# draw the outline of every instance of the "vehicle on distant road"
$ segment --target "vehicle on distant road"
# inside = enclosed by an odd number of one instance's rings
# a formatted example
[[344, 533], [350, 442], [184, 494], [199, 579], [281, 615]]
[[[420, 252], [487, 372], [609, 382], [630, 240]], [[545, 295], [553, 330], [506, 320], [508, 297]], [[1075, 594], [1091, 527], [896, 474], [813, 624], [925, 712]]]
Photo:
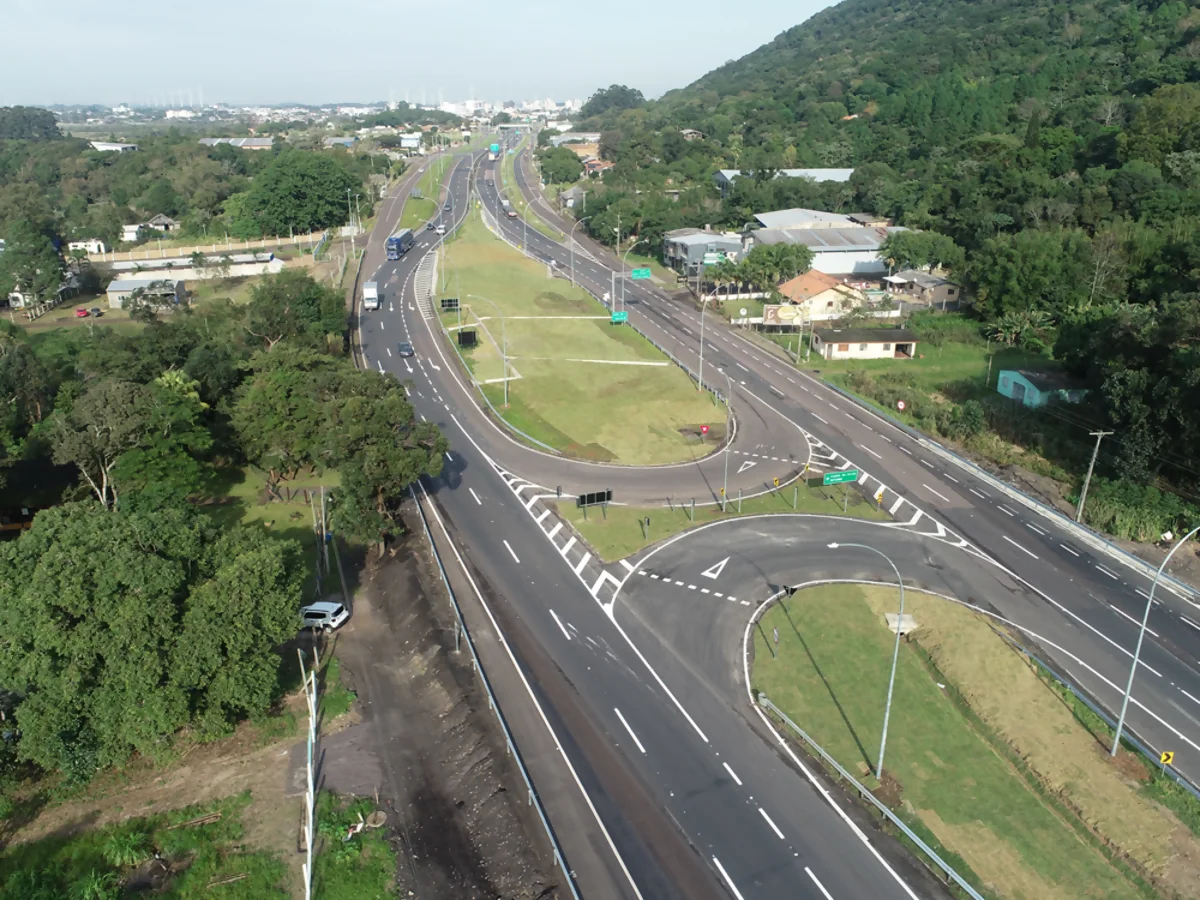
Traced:
[[426, 226], [426, 230], [434, 230], [436, 227], [436, 223], [433, 221], [429, 221]]
[[443, 224], [436, 227], [436, 235], [444, 235], [446, 232], [446, 228]]
[[514, 210], [510, 209], [505, 213], [508, 218], [517, 218], [517, 214]]
[[450, 211], [452, 208], [452, 203], [448, 200], [444, 205], [443, 209], [446, 211]]
[[387, 239], [385, 246], [386, 258], [390, 260], [397, 260], [415, 244], [415, 237], [411, 229], [404, 228], [399, 230]]
[[309, 630], [318, 630], [328, 634], [340, 627], [349, 619], [349, 613], [343, 604], [332, 601], [317, 601], [301, 609], [302, 629]]
[[376, 310], [380, 308], [380, 300], [377, 282], [372, 280], [364, 283], [363, 288], [363, 308], [369, 310]]
[[412, 357], [416, 354], [412, 344], [407, 341], [400, 341], [397, 346], [399, 355], [402, 357]]

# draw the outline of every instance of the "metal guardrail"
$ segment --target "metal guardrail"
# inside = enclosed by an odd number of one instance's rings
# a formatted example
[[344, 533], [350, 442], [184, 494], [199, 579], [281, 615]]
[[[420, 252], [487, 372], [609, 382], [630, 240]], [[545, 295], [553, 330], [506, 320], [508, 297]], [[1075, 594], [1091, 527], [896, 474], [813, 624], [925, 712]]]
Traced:
[[846, 770], [824, 749], [763, 694], [758, 694], [756, 698], [758, 705], [772, 712], [793, 731], [846, 781], [852, 785], [862, 797], [874, 806], [930, 859], [945, 875], [974, 900], [986, 900], [983, 896], [964, 879], [912, 830], [868, 789]]
[[330, 239], [329, 232], [327, 231], [322, 233], [321, 237], [313, 251], [313, 258], [316, 263], [322, 261], [322, 255], [328, 247], [330, 243]]
[[[1004, 632], [992, 627], [993, 632], [1002, 638], [1016, 651], [1035, 664], [1038, 668], [1072, 694], [1115, 731], [1117, 722], [1083, 691], [1061, 675], [1047, 663], [1032, 653]], [[1127, 722], [1122, 732], [1122, 741], [1131, 745], [1146, 758], [1148, 762], [1197, 799], [1200, 800], [1200, 788], [1172, 766], [1162, 763], [1160, 751], [1153, 749], [1131, 732]]]
[[[998, 478], [981, 467], [951, 451], [935, 440], [923, 434], [843, 388], [823, 379], [822, 383], [858, 406], [885, 420], [906, 433], [919, 443], [951, 462], [967, 470], [1005, 495], [1051, 520], [1094, 549], [1120, 560], [1151, 578], [1155, 577], [1158, 569], [1150, 563], [1113, 544], [1104, 537]], [[1160, 580], [1169, 581], [1176, 590], [1192, 598], [1200, 597], [1198, 590], [1164, 571]]]
[[459, 634], [464, 637], [476, 672], [488, 698], [489, 706], [495, 713], [505, 739], [508, 750], [516, 763], [527, 790], [527, 802], [535, 808], [552, 848], [555, 861], [562, 873], [571, 896], [575, 900], [582, 900], [580, 893], [539, 795], [531, 779], [476, 649], [471, 633], [466, 624], [457, 597], [450, 583], [441, 558], [433, 539], [424, 510], [415, 490], [409, 487], [420, 516], [425, 537], [438, 567], [439, 573], [451, 602], [456, 622], [456, 644]]

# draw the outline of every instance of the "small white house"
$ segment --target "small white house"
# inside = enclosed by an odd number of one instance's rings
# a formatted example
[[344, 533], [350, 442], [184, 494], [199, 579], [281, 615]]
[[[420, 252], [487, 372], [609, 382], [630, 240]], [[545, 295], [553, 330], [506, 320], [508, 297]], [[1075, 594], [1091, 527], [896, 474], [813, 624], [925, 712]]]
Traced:
[[138, 239], [138, 233], [142, 225], [138, 222], [137, 224], [125, 225], [122, 226], [122, 241], [128, 243], [136, 242]]
[[110, 309], [122, 309], [136, 291], [141, 290], [143, 296], [155, 299], [158, 303], [163, 305], [180, 303], [186, 296], [183, 281], [169, 278], [139, 278], [135, 279], [122, 279], [111, 282], [106, 291]]
[[103, 241], [97, 238], [92, 238], [79, 241], [73, 241], [68, 243], [68, 250], [72, 252], [77, 251], [81, 251], [88, 254], [104, 254], [110, 251]]
[[907, 329], [879, 329], [860, 328], [856, 329], [818, 329], [813, 332], [812, 351], [827, 360], [850, 359], [910, 359], [914, 357], [917, 340], [917, 334]]
[[90, 145], [92, 149], [101, 152], [116, 152], [120, 153], [138, 151], [138, 144], [102, 141], [91, 141]]

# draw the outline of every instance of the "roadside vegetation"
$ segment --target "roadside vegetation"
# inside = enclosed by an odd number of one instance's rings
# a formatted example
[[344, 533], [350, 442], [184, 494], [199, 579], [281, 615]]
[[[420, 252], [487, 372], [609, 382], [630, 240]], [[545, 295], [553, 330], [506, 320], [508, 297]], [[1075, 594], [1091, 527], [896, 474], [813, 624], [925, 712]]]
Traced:
[[[448, 248], [447, 285], [441, 296], [459, 297], [463, 324], [474, 327], [479, 345], [463, 353], [470, 371], [507, 422], [545, 444], [577, 457], [642, 465], [681, 461], [710, 453], [725, 428], [725, 411], [705, 392], [698, 392], [688, 377], [634, 330], [612, 324], [607, 309], [584, 291], [526, 257], [490, 233], [474, 210]], [[504, 407], [504, 367], [502, 351], [506, 336], [509, 361], [509, 405]], [[453, 338], [461, 321], [459, 312], [444, 312], [440, 317]], [[701, 442], [701, 425], [711, 427], [707, 442]]]
[[415, 232], [425, 227], [425, 224], [436, 216], [440, 207], [440, 197], [443, 181], [452, 169], [452, 158], [448, 155], [425, 159], [425, 170], [405, 201], [403, 213], [398, 227], [407, 227]]
[[523, 221], [527, 221], [529, 226], [554, 241], [562, 241], [565, 236], [555, 228], [542, 220], [528, 203], [517, 183], [514, 171], [517, 154], [529, 143], [529, 137], [525, 136], [517, 148], [505, 152], [501, 158], [499, 172], [500, 181], [499, 190], [500, 195], [507, 198]]
[[840, 516], [884, 520], [889, 517], [877, 504], [863, 497], [859, 491], [843, 486], [820, 488], [801, 484], [783, 486], [769, 493], [740, 500], [736, 495], [728, 502], [723, 513], [720, 505], [701, 499], [693, 509], [691, 498], [674, 498], [669, 505], [646, 507], [615, 505], [589, 507], [586, 512], [567, 500], [559, 504], [558, 512], [584, 539], [592, 550], [607, 562], [630, 557], [639, 551], [689, 529], [708, 523], [741, 516], [798, 514]]
[[1111, 761], [1106, 750], [1111, 730], [1090, 730], [1075, 708], [993, 629], [993, 623], [968, 608], [913, 590], [906, 591], [906, 610], [918, 627], [902, 642], [882, 782], [875, 775], [894, 637], [884, 620], [897, 606], [896, 590], [879, 586], [829, 585], [802, 590], [771, 607], [755, 631], [752, 685], [784, 711], [935, 848], [944, 848], [952, 864], [988, 896], [1055, 898], [1197, 897], [1200, 891], [1195, 875], [1200, 845], [1194, 830], [1196, 803], [1158, 802], [1163, 793], [1146, 762], [1126, 749]]

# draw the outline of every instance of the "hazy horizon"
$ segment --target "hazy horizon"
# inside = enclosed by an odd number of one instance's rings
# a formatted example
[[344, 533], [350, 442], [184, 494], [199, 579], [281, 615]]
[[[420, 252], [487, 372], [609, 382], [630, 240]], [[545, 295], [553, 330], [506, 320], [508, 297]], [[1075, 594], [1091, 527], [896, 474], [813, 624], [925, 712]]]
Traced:
[[722, 64], [747, 53], [830, 4], [829, 0], [766, 0], [755, 7], [754, 17], [728, 16], [728, 6], [712, 0], [697, 0], [688, 6], [689, 20], [681, 25], [675, 8], [614, 0], [596, 17], [581, 17], [579, 8], [542, 0], [525, 0], [507, 8], [474, 0], [445, 0], [434, 9], [413, 9], [380, 0], [344, 0], [339, 5], [259, 0], [253, 13], [231, 0], [211, 0], [202, 11], [139, 0], [123, 0], [120, 10], [75, 0], [52, 4], [10, 0], [5, 29], [15, 40], [0, 62], [0, 105], [187, 105], [190, 90], [192, 104], [269, 105], [385, 102], [390, 99], [415, 103], [476, 99], [493, 103], [541, 98], [586, 99], [596, 88], [622, 82], [652, 98], [689, 83]]

